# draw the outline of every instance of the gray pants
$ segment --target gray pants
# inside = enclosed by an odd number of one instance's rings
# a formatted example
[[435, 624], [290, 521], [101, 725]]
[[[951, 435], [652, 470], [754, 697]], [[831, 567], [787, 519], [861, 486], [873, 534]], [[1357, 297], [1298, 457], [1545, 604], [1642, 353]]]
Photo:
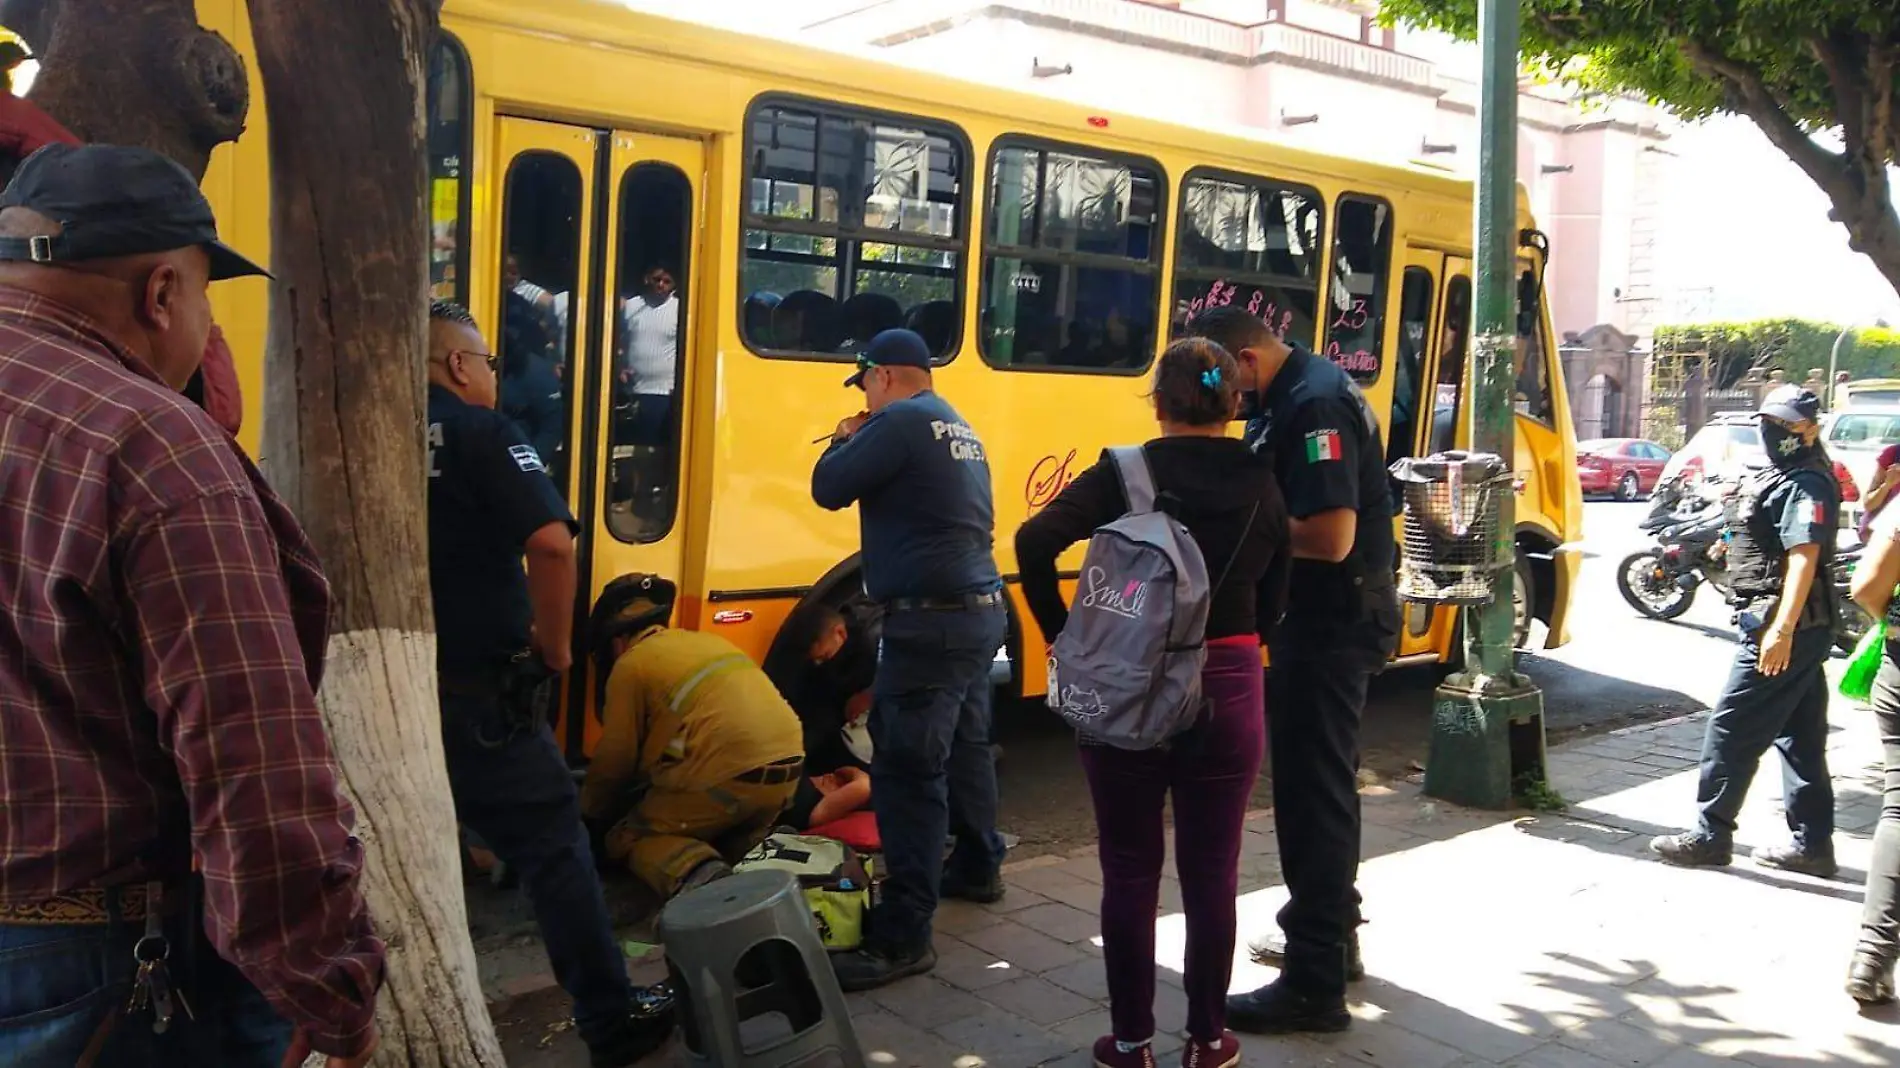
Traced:
[[1874, 838], [1874, 851], [1867, 878], [1860, 948], [1889, 966], [1900, 956], [1900, 665], [1895, 658], [1900, 645], [1890, 644], [1872, 689], [1872, 698], [1883, 746], [1885, 776], [1883, 808]]

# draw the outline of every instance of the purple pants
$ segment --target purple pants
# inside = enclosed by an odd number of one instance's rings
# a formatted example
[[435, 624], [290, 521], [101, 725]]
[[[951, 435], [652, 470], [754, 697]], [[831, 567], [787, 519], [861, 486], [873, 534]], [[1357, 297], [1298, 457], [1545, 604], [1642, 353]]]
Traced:
[[1263, 759], [1265, 728], [1263, 670], [1256, 640], [1210, 641], [1202, 685], [1212, 707], [1207, 719], [1163, 749], [1133, 752], [1100, 745], [1081, 745], [1080, 756], [1093, 796], [1104, 885], [1100, 920], [1114, 1036], [1125, 1043], [1146, 1040], [1154, 1035], [1155, 925], [1165, 848], [1163, 818], [1164, 800], [1173, 793], [1177, 873], [1181, 884], [1186, 926], [1185, 979], [1190, 1037], [1212, 1043], [1222, 1036], [1236, 937], [1237, 866], [1245, 811]]

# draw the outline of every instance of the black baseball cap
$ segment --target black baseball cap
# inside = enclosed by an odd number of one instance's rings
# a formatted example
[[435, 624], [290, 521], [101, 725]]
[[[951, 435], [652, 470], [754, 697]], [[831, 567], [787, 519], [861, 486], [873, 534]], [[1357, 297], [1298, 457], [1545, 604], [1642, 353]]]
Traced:
[[210, 256], [211, 281], [254, 275], [269, 277], [269, 272], [218, 240], [213, 210], [189, 173], [172, 159], [148, 149], [111, 145], [71, 145], [55, 142], [36, 151], [22, 163], [0, 196], [0, 210], [15, 207], [31, 209], [56, 221], [63, 227], [57, 235], [22, 238], [0, 238], [0, 261], [58, 264], [169, 251], [199, 244]]
[[1800, 385], [1791, 384], [1778, 387], [1765, 396], [1758, 410], [1758, 415], [1771, 417], [1791, 423], [1798, 423], [1818, 420], [1821, 406], [1820, 399], [1810, 390]]
[[932, 366], [931, 355], [927, 344], [919, 334], [908, 329], [894, 328], [877, 333], [857, 358], [858, 370], [844, 382], [844, 386], [862, 388], [865, 375], [870, 369], [881, 366], [903, 366], [929, 370]]

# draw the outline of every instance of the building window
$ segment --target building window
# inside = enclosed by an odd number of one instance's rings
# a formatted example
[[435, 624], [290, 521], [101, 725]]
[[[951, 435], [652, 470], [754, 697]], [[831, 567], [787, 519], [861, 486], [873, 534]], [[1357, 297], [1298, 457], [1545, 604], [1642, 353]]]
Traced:
[[429, 181], [430, 280], [432, 297], [467, 304], [467, 245], [469, 189], [466, 172], [472, 105], [468, 58], [458, 42], [446, 32], [439, 34], [430, 51], [426, 90], [426, 135]]
[[922, 119], [860, 113], [829, 105], [766, 102], [755, 106], [750, 117], [741, 276], [743, 338], [759, 354], [810, 358], [854, 354], [880, 330], [906, 326], [922, 334], [940, 362], [954, 354], [961, 320], [959, 299], [965, 246], [962, 193], [967, 155], [960, 130]]
[[1335, 230], [1326, 322], [1324, 354], [1364, 385], [1376, 381], [1381, 372], [1384, 309], [1391, 248], [1392, 210], [1385, 200], [1358, 195], [1341, 196], [1335, 209]]
[[1323, 202], [1316, 192], [1240, 177], [1190, 176], [1183, 184], [1180, 234], [1177, 238], [1171, 338], [1181, 336], [1194, 315], [1209, 307], [1240, 305], [1267, 322], [1277, 335], [1311, 349], [1314, 342], [1322, 254]]
[[1134, 374], [1146, 369], [1155, 353], [1163, 188], [1158, 165], [1010, 139], [997, 145], [990, 159], [990, 197], [983, 266], [980, 338], [985, 361], [1001, 369]]

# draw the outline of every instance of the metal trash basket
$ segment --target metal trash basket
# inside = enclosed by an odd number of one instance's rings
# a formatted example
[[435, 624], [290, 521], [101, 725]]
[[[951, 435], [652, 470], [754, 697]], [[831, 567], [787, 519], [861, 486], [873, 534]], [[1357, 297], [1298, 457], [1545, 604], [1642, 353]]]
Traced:
[[1500, 553], [1495, 537], [1503, 495], [1512, 492], [1512, 473], [1501, 458], [1493, 454], [1452, 451], [1421, 458], [1405, 458], [1392, 465], [1391, 472], [1401, 489], [1404, 514], [1398, 593], [1406, 600], [1437, 604], [1475, 605], [1490, 601], [1494, 573], [1514, 566], [1508, 546]]

